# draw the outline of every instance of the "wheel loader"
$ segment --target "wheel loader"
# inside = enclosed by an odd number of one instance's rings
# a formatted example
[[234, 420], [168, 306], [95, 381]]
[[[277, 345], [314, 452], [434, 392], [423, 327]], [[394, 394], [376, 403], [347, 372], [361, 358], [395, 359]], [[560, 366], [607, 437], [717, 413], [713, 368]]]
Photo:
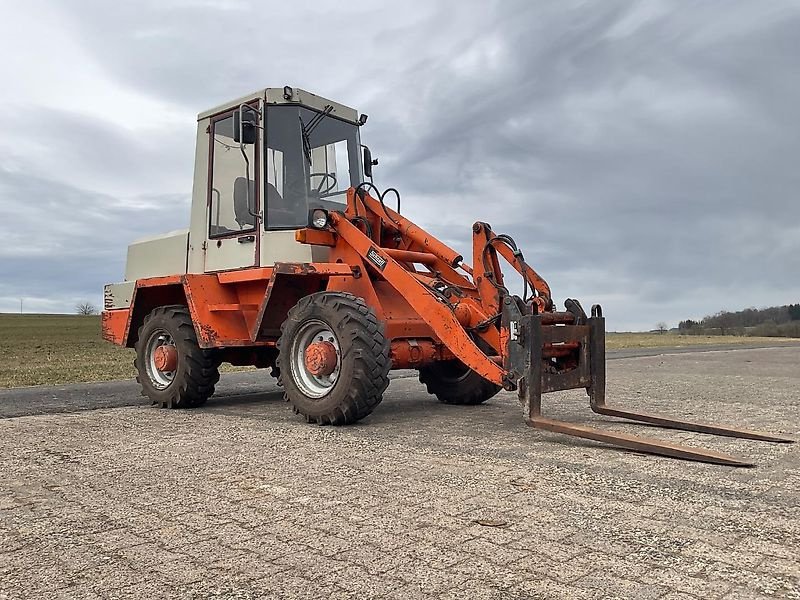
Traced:
[[[135, 366], [143, 393], [162, 408], [199, 407], [213, 394], [222, 362], [271, 369], [291, 406], [311, 424], [346, 425], [364, 418], [380, 404], [391, 369], [416, 369], [428, 392], [447, 404], [473, 405], [485, 402], [502, 390], [518, 390], [525, 421], [532, 427], [611, 444], [636, 451], [735, 466], [751, 465], [747, 461], [710, 450], [688, 447], [558, 421], [541, 415], [541, 396], [550, 391], [584, 389], [594, 412], [677, 429], [776, 442], [792, 441], [778, 436], [615, 409], [605, 404], [605, 332], [602, 308], [595, 304], [587, 314], [577, 300], [567, 299], [558, 311], [547, 283], [526, 261], [517, 243], [480, 220], [473, 225], [471, 262], [401, 214], [398, 190], [380, 191], [372, 182], [372, 168], [377, 162], [359, 137], [368, 117], [351, 108], [298, 88], [267, 88], [198, 115], [196, 155], [189, 229], [135, 242], [129, 246], [124, 281], [104, 286], [103, 338], [135, 350]], [[523, 296], [510, 294], [501, 262], [522, 280]]]

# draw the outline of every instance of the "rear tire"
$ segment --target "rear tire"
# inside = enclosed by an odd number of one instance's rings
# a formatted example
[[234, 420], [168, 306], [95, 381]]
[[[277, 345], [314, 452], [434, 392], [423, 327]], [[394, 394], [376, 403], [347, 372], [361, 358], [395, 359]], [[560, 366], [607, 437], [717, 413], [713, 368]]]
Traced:
[[420, 382], [426, 385], [428, 393], [436, 396], [441, 403], [456, 405], [477, 405], [485, 402], [497, 394], [502, 388], [482, 377], [458, 360], [441, 361], [421, 368], [419, 378]]
[[[189, 311], [185, 306], [176, 305], [156, 308], [146, 317], [138, 332], [138, 339], [135, 345], [136, 353], [134, 364], [137, 370], [137, 380], [141, 386], [143, 395], [162, 408], [192, 408], [202, 405], [214, 392], [215, 386], [219, 379], [219, 362], [214, 351], [200, 348]], [[177, 362], [173, 371], [158, 370], [154, 356], [159, 346], [172, 346]]]
[[[388, 374], [391, 368], [388, 340], [384, 337], [384, 326], [362, 299], [347, 293], [333, 292], [320, 292], [302, 298], [289, 312], [286, 320], [282, 325], [278, 348], [279, 385], [283, 385], [286, 399], [293, 407], [296, 413], [303, 415], [309, 423], [340, 425], [354, 423], [371, 413], [382, 400], [382, 396], [389, 383]], [[311, 344], [327, 344], [336, 365], [332, 373], [314, 375], [308, 366], [307, 352]]]

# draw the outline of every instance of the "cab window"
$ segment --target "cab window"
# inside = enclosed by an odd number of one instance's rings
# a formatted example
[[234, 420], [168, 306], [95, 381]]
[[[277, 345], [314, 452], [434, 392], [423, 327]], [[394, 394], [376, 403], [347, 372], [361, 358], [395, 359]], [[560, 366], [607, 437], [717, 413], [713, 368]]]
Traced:
[[361, 182], [361, 165], [358, 126], [330, 115], [302, 107], [287, 105], [267, 107], [266, 144], [266, 212], [265, 227], [271, 229], [299, 228], [307, 225], [309, 209], [320, 207], [335, 210], [342, 210], [346, 201], [346, 189]]
[[209, 197], [209, 237], [221, 237], [251, 231], [255, 228], [257, 208], [256, 196], [257, 190], [256, 182], [255, 155], [256, 144], [249, 144], [244, 147], [250, 163], [249, 186], [246, 171], [246, 164], [238, 142], [234, 141], [233, 127], [235, 122], [232, 115], [212, 122], [212, 162]]

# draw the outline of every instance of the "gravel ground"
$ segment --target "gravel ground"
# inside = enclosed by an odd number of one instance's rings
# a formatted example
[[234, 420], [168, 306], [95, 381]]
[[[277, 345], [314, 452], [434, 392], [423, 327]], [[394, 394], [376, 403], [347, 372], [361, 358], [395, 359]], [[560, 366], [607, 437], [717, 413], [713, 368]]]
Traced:
[[[513, 394], [504, 393], [482, 407], [440, 406], [412, 377], [394, 379], [381, 406], [359, 425], [342, 428], [308, 426], [291, 413], [276, 390], [258, 394], [229, 382], [228, 394], [195, 411], [168, 411], [142, 406], [13, 417], [0, 421], [0, 598], [672, 598], [800, 598], [800, 505], [800, 447], [714, 437], [629, 424], [593, 415], [579, 392], [548, 395], [544, 407], [548, 416], [710, 448], [755, 459], [756, 469], [737, 469], [642, 455], [526, 428]], [[797, 439], [800, 432], [800, 348], [705, 352], [610, 360], [608, 401], [623, 405], [786, 434]]]
[[[138, 385], [134, 379], [123, 380], [40, 386], [18, 387], [0, 390], [0, 418], [34, 415], [129, 406], [145, 406], [150, 404], [149, 400], [140, 395]], [[279, 389], [266, 369], [224, 373], [214, 398], [224, 398], [226, 402], [233, 396], [251, 395], [277, 391]], [[794, 345], [800, 348], [800, 343], [781, 341], [780, 346], [768, 345], [764, 342], [752, 344], [686, 346], [612, 349], [606, 352], [608, 360], [627, 358], [691, 352], [715, 352], [723, 350], [748, 349], [771, 347], [784, 347]], [[390, 372], [391, 379], [412, 377], [416, 378], [418, 372], [409, 370]]]

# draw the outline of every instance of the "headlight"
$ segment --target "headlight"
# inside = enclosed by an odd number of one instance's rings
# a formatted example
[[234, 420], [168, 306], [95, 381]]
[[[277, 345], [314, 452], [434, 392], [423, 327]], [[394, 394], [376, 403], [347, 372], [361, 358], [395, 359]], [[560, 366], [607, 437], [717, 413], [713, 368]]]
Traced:
[[310, 222], [310, 226], [317, 229], [321, 229], [325, 228], [328, 224], [328, 215], [327, 211], [323, 209], [317, 208], [312, 211], [311, 216]]

